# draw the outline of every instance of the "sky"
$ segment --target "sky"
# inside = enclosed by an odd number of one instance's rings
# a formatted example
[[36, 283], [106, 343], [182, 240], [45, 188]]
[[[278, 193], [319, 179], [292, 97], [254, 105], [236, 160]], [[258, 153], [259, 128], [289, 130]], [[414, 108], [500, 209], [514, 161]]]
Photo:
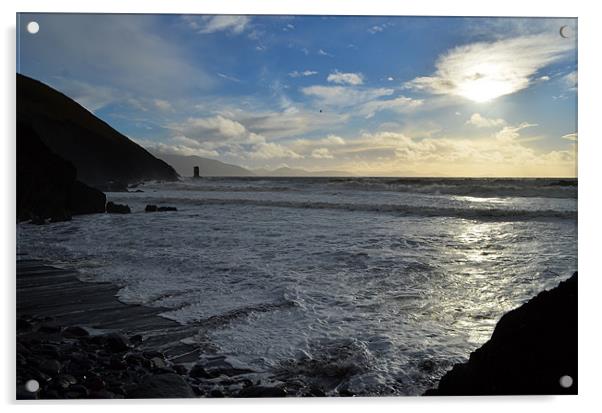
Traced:
[[[577, 19], [541, 18], [491, 18], [363, 16], [287, 16], [19, 14], [17, 71], [46, 83], [69, 96], [138, 144], [157, 152], [206, 157], [254, 169], [288, 167], [310, 170], [338, 170], [364, 176], [577, 176]], [[38, 21], [39, 31], [33, 35], [26, 30], [28, 21]]]

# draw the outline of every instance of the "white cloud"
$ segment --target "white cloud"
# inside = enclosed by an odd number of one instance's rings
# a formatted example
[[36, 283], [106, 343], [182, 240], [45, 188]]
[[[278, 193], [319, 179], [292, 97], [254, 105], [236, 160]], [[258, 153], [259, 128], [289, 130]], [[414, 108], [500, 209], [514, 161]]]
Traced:
[[236, 121], [218, 115], [213, 117], [203, 118], [189, 118], [185, 121], [181, 123], [174, 123], [167, 126], [169, 128], [181, 135], [200, 141], [221, 141], [225, 140], [236, 141], [245, 141], [248, 136], [248, 132], [244, 125]]
[[478, 102], [484, 102], [497, 97], [514, 93], [528, 87], [532, 78], [540, 69], [564, 57], [573, 47], [573, 42], [564, 42], [560, 36], [542, 35], [536, 35], [524, 36], [490, 42], [480, 42], [454, 48], [438, 58], [436, 65], [436, 71], [432, 76], [418, 77], [405, 84], [406, 87], [433, 93], [460, 96]]
[[380, 97], [392, 95], [395, 91], [390, 88], [377, 88], [359, 89], [340, 86], [325, 86], [318, 85], [301, 88], [303, 94], [317, 98], [323, 104], [343, 107], [347, 107], [367, 102]]
[[335, 109], [346, 109], [346, 113], [350, 113], [349, 110], [354, 114], [370, 118], [374, 116], [376, 112], [387, 110], [402, 113], [406, 113], [423, 105], [424, 101], [420, 99], [414, 99], [404, 96], [400, 96], [389, 99], [382, 99], [394, 94], [395, 90], [391, 88], [359, 88], [343, 86], [324, 86], [316, 85], [303, 88], [301, 90], [303, 94], [316, 98], [319, 105], [323, 106], [332, 107]]
[[241, 80], [233, 76], [228, 75], [221, 73], [218, 72], [217, 74], [218, 76], [227, 80], [234, 81], [232, 82], [240, 83], [241, 81]]
[[324, 56], [333, 57], [333, 55], [329, 53], [322, 49], [319, 49], [317, 53], [320, 55]]
[[252, 151], [245, 155], [245, 157], [253, 159], [279, 159], [283, 158], [298, 159], [302, 158], [302, 156], [289, 149], [282, 145], [275, 143], [261, 143], [254, 146]]
[[572, 133], [564, 135], [560, 138], [576, 142], [578, 141], [578, 135], [575, 131], [575, 133]]
[[424, 101], [420, 99], [414, 99], [404, 96], [400, 96], [396, 98], [381, 100], [375, 100], [364, 103], [359, 109], [358, 113], [368, 118], [370, 118], [374, 116], [376, 112], [388, 110], [400, 113], [406, 113], [423, 105]]
[[466, 122], [466, 124], [474, 126], [480, 128], [489, 128], [502, 126], [506, 124], [506, 120], [499, 118], [496, 119], [492, 118], [487, 118], [483, 116], [478, 113], [474, 113]]
[[394, 25], [391, 23], [387, 23], [389, 22], [378, 25], [374, 25], [367, 29], [367, 30], [370, 34], [374, 34], [382, 32], [388, 27]]
[[328, 75], [327, 80], [328, 81], [333, 83], [340, 84], [359, 85], [363, 84], [363, 75], [360, 73], [344, 73], [337, 71]]
[[499, 141], [504, 142], [510, 142], [515, 140], [521, 136], [519, 132], [523, 129], [538, 126], [537, 124], [527, 123], [529, 122], [524, 122], [516, 126], [507, 126], [503, 127], [500, 131], [495, 134], [495, 138]]
[[578, 84], [577, 71], [572, 71], [563, 77], [564, 80], [567, 86], [570, 90], [574, 90], [577, 88]]
[[289, 73], [288, 75], [293, 78], [304, 77], [312, 76], [318, 74], [318, 73], [319, 72], [311, 70], [299, 71], [294, 71]]
[[158, 109], [162, 111], [169, 111], [173, 110], [171, 103], [168, 101], [160, 99], [154, 99], [153, 102], [154, 106]]
[[132, 139], [137, 143], [153, 152], [174, 155], [190, 156], [192, 155], [204, 157], [219, 157], [220, 154], [215, 150], [207, 149], [203, 148], [202, 144], [194, 140], [181, 136], [175, 136], [164, 142], [159, 142], [137, 139]]
[[183, 18], [193, 30], [203, 34], [209, 34], [224, 31], [236, 34], [242, 33], [249, 25], [251, 21], [251, 18], [247, 16], [233, 15], [218, 15], [214, 16], [183, 16]]
[[333, 155], [331, 155], [329, 149], [327, 148], [321, 147], [323, 148], [317, 148], [312, 151], [311, 156], [312, 158], [319, 159], [333, 159]]

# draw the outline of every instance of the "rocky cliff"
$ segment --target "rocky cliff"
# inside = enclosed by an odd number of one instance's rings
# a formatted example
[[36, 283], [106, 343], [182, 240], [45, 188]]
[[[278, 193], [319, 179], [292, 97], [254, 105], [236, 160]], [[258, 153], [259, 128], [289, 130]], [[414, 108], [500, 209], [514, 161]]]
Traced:
[[[518, 395], [577, 394], [577, 349], [578, 345], [577, 288], [577, 272], [571, 278], [560, 283], [556, 288], [541, 293], [523, 305], [505, 314], [497, 324], [490, 340], [471, 354], [467, 363], [455, 365], [441, 380], [437, 389], [428, 390], [424, 395]], [[561, 386], [561, 377], [566, 386], [568, 380], [565, 376], [572, 378], [572, 385], [567, 387]]]

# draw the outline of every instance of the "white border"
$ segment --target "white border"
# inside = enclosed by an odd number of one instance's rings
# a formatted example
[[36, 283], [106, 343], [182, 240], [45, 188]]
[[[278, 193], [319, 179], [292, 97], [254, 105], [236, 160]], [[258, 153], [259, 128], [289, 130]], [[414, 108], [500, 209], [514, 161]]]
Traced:
[[[525, 0], [504, 0], [497, 3], [466, 0], [437, 1], [427, 0], [400, 2], [381, 0], [248, 0], [204, 1], [176, 0], [153, 3], [148, 1], [114, 0], [87, 2], [68, 0], [23, 0], [11, 4], [6, 0], [0, 3], [3, 35], [2, 95], [0, 115], [3, 133], [0, 153], [4, 196], [0, 202], [2, 245], [4, 309], [5, 318], [2, 327], [2, 380], [0, 384], [1, 399], [9, 409], [43, 409], [47, 411], [105, 410], [128, 411], [141, 407], [151, 412], [159, 412], [175, 402], [179, 409], [192, 411], [222, 409], [229, 411], [301, 411], [327, 408], [361, 413], [373, 406], [380, 411], [411, 409], [423, 411], [479, 411], [506, 412], [512, 408], [564, 412], [600, 406], [600, 342], [596, 337], [601, 325], [598, 306], [602, 275], [598, 269], [595, 260], [600, 244], [599, 194], [602, 186], [600, 135], [599, 119], [602, 115], [600, 101], [600, 46], [602, 18], [590, 1], [563, 1], [529, 2]], [[14, 314], [15, 206], [15, 145], [14, 141], [15, 119], [14, 99], [15, 93], [15, 24], [17, 11], [46, 12], [193, 13], [262, 14], [451, 15], [579, 17], [579, 134], [580, 138], [579, 169], [579, 250], [580, 290], [579, 397], [565, 397], [403, 398], [313, 400], [215, 400], [123, 402], [118, 401], [57, 403], [14, 403], [14, 342], [15, 320]]]

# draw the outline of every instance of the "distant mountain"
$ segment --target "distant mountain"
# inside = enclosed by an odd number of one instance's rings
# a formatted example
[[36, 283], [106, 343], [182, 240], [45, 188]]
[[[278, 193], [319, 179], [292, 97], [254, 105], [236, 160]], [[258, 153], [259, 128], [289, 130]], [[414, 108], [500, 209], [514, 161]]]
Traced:
[[342, 171], [331, 170], [313, 171], [308, 171], [303, 169], [297, 168], [282, 167], [275, 170], [259, 169], [252, 170], [258, 176], [283, 177], [341, 177], [354, 176], [348, 172]]
[[88, 185], [102, 189], [115, 182], [126, 184], [146, 180], [176, 180], [178, 176], [175, 170], [163, 161], [156, 158], [147, 151], [114, 129], [67, 96], [36, 80], [17, 74], [17, 119], [22, 125], [31, 127], [40, 140], [54, 153], [74, 165], [77, 172], [77, 179]]
[[182, 176], [193, 176], [193, 168], [198, 165], [200, 176], [213, 177], [223, 176], [228, 177], [237, 177], [254, 176], [254, 173], [242, 167], [221, 162], [216, 160], [195, 156], [189, 156], [165, 154], [150, 150], [157, 158], [161, 159], [169, 164]]

